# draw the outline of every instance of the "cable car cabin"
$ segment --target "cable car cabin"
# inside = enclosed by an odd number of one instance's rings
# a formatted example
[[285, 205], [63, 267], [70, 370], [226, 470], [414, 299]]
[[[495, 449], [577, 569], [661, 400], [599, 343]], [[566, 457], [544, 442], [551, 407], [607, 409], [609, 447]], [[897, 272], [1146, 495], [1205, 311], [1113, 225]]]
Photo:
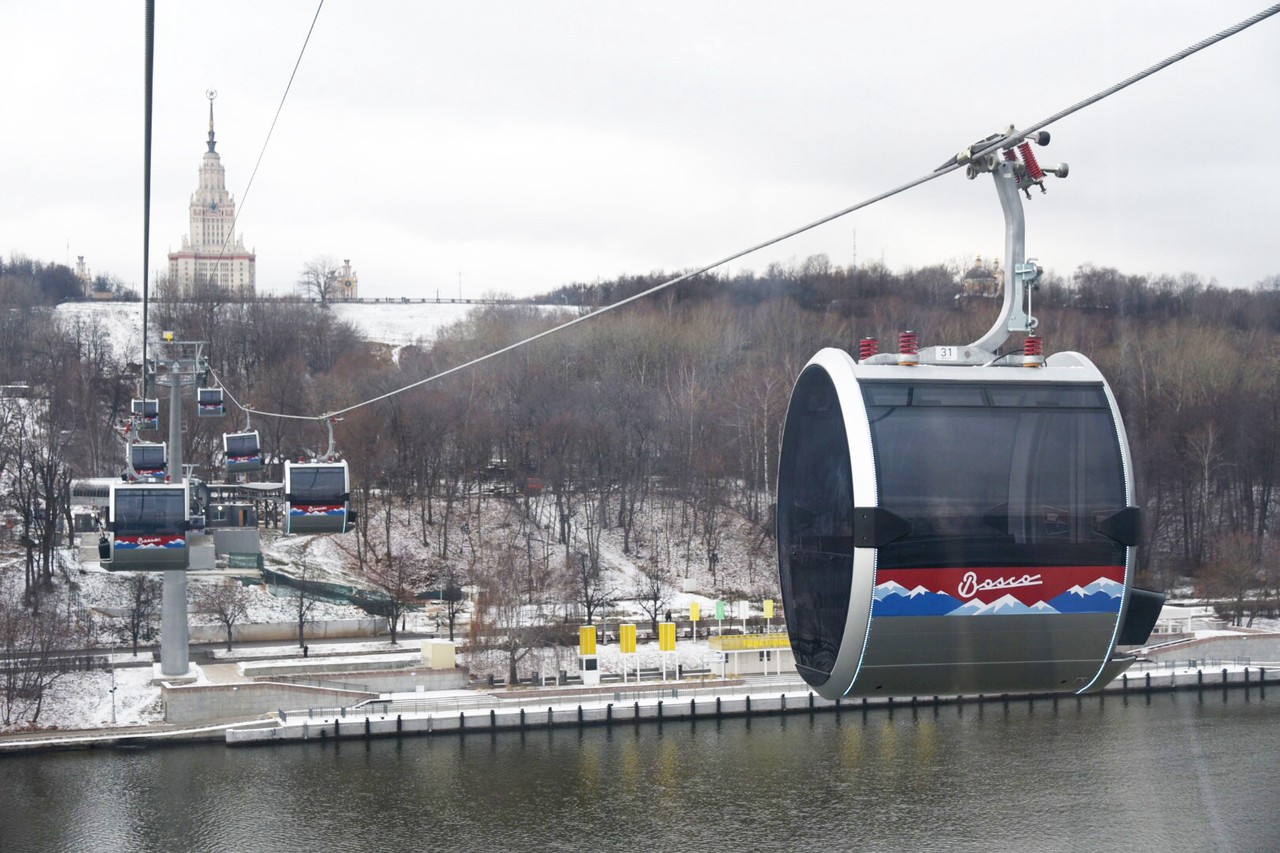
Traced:
[[197, 388], [197, 417], [222, 417], [225, 413], [225, 407], [222, 387]]
[[139, 429], [146, 429], [151, 430], [158, 429], [158, 400], [154, 398], [134, 398], [131, 404], [131, 410]]
[[349, 473], [347, 463], [343, 461], [332, 463], [285, 463], [284, 479], [285, 513], [285, 533], [316, 534], [345, 532], [355, 520], [355, 512], [349, 508]]
[[187, 532], [190, 528], [188, 488], [183, 484], [135, 484], [113, 483], [111, 491], [110, 513], [107, 528], [112, 538], [100, 543], [100, 554], [106, 562], [106, 568], [115, 571], [150, 571], [185, 570], [188, 566]]
[[797, 670], [824, 698], [1067, 691], [1101, 688], [1133, 660], [1113, 654], [1117, 643], [1144, 643], [1163, 596], [1131, 588], [1138, 519], [1126, 436], [1111, 391], [1095, 366], [1079, 353], [1054, 354], [1038, 369], [991, 366], [914, 366], [858, 363], [844, 351], [824, 348], [801, 372], [789, 403], [779, 467], [777, 528], [781, 587]]
[[134, 474], [140, 479], [165, 480], [167, 473], [167, 443], [135, 442], [130, 446], [130, 461]]
[[248, 432], [224, 434], [224, 449], [225, 465], [227, 474], [251, 473], [264, 469], [263, 460], [257, 430]]

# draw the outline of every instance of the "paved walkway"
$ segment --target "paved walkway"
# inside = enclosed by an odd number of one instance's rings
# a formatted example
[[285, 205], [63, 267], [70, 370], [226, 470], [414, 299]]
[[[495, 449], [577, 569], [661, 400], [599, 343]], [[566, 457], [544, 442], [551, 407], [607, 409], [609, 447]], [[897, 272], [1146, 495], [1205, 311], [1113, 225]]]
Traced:
[[215, 684], [234, 684], [251, 682], [251, 679], [245, 677], [240, 674], [239, 665], [235, 663], [227, 663], [223, 664], [201, 664], [201, 670], [208, 681]]

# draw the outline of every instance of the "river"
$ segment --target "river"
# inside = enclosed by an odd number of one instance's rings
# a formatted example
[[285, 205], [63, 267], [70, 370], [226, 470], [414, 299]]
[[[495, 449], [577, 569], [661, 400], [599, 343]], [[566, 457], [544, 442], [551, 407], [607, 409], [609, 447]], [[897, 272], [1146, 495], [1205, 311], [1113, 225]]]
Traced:
[[713, 721], [327, 743], [241, 749], [207, 746], [15, 756], [0, 759], [5, 782], [0, 801], [0, 851], [108, 851], [691, 850], [1272, 851], [1280, 849], [1280, 697], [1274, 689], [1264, 699], [1256, 689], [1138, 696], [974, 704]]

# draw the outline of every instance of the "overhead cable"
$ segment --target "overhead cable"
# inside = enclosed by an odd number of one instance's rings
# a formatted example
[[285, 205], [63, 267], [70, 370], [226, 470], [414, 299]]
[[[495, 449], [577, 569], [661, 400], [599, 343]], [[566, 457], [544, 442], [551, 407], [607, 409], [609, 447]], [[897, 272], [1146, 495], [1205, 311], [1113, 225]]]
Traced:
[[[444, 378], [652, 295], [706, 273], [745, 256], [801, 234], [957, 170], [965, 164], [954, 158], [937, 169], [892, 189], [678, 276], [614, 303], [392, 391], [322, 415], [306, 417], [244, 408], [245, 412], [262, 416], [317, 420], [339, 416]], [[1192, 55], [1280, 12], [1280, 4], [1276, 4], [1238, 23], [1184, 49], [1114, 85], [1023, 129], [1010, 131], [979, 143], [970, 153], [976, 158], [1018, 141], [1059, 120], [1096, 103]]]

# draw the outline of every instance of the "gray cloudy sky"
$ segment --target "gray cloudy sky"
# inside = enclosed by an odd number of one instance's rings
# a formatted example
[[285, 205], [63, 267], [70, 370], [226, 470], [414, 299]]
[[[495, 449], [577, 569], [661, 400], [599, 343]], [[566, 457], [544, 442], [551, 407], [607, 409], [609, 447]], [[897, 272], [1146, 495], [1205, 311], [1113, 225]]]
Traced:
[[[366, 296], [456, 295], [531, 294], [576, 281], [699, 266], [931, 171], [960, 148], [1011, 123], [1024, 127], [1264, 8], [1263, 2], [1038, 2], [980, 6], [950, 2], [538, 2], [326, 2], [253, 186], [247, 184], [316, 7], [314, 0], [159, 4], [156, 24], [151, 271], [165, 271], [167, 251], [179, 247], [204, 145], [208, 88], [215, 88], [218, 148], [239, 208], [238, 229], [257, 252], [259, 290], [287, 292], [308, 259], [351, 258]], [[1242, 287], [1280, 272], [1275, 235], [1280, 217], [1280, 19], [1278, 15], [1050, 128], [1055, 138], [1040, 162], [1069, 161], [1072, 175], [1028, 203], [1028, 253], [1064, 276], [1085, 262], [1148, 275], [1192, 273]], [[0, 146], [0, 251], [52, 262], [85, 258], [93, 269], [140, 285], [142, 267], [143, 3], [1, 1], [0, 72], [6, 98]], [[956, 173], [734, 264], [735, 271], [823, 252], [839, 265], [879, 261], [894, 269], [1001, 253], [1003, 225], [989, 177], [974, 183]]]

